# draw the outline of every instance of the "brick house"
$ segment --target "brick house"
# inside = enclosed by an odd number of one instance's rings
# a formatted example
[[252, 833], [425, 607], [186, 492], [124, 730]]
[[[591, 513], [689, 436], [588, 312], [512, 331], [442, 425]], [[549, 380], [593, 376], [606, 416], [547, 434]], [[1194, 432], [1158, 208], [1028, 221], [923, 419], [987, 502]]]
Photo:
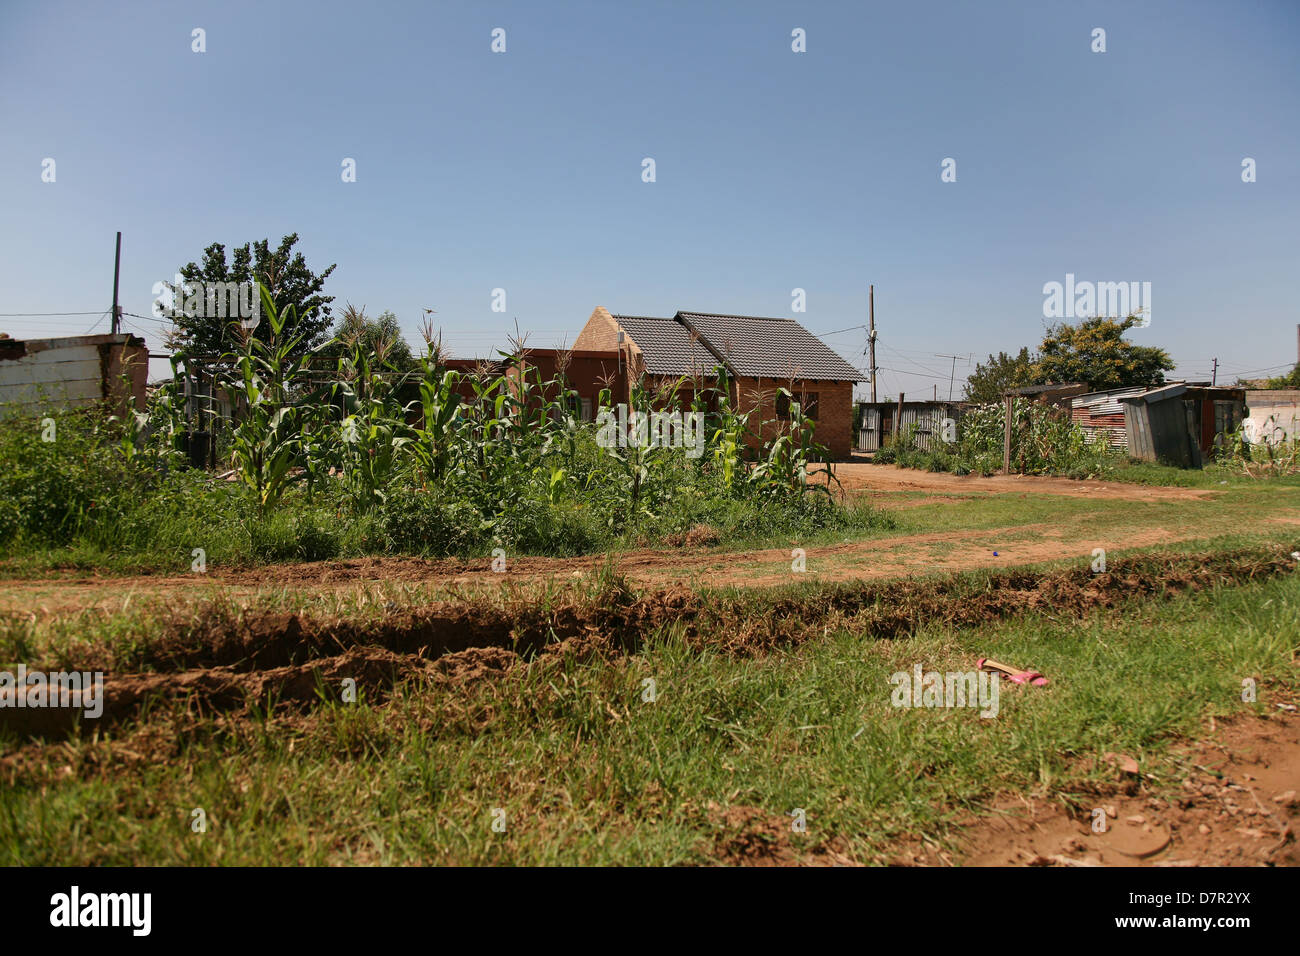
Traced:
[[[572, 349], [524, 349], [522, 353], [523, 366], [530, 382], [550, 383], [559, 379], [561, 367], [569, 392], [577, 392], [574, 411], [581, 421], [594, 421], [599, 408], [599, 395], [602, 389], [608, 387], [614, 396], [627, 395], [627, 388], [617, 351], [585, 350], [576, 347]], [[521, 369], [519, 356], [506, 361], [506, 373], [511, 381], [512, 394]], [[557, 386], [542, 389], [546, 399], [556, 400]]]
[[651, 390], [685, 381], [678, 391], [679, 403], [689, 406], [695, 389], [715, 387], [714, 368], [722, 364], [733, 378], [732, 403], [740, 412], [751, 412], [750, 425], [766, 443], [787, 429], [788, 411], [784, 400], [778, 401], [777, 389], [788, 389], [815, 423], [815, 440], [826, 447], [832, 458], [849, 458], [853, 445], [853, 386], [865, 376], [793, 319], [682, 312], [670, 318], [617, 315], [597, 306], [573, 345], [579, 353], [603, 353], [616, 359], [619, 386], [614, 392], [614, 403], [627, 402], [632, 385], [639, 381]]

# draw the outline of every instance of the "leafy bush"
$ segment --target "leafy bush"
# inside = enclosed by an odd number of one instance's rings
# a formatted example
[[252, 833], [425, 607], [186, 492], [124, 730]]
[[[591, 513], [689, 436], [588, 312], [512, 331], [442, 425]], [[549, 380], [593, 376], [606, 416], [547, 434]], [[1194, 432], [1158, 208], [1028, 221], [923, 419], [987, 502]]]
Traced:
[[96, 415], [82, 413], [37, 417], [9, 417], [0, 429], [0, 544], [27, 537], [58, 544], [72, 540], [89, 524], [112, 522], [133, 506], [135, 496], [145, 492], [157, 476], [132, 467], [119, 451], [115, 426]]
[[[1086, 432], [1061, 410], [1023, 399], [1016, 399], [1013, 405], [1011, 462], [1013, 469], [1021, 473], [1087, 478], [1114, 474], [1119, 458], [1102, 443], [1089, 442]], [[957, 442], [927, 449], [917, 446], [915, 426], [894, 436], [872, 459], [877, 463], [896, 463], [900, 466], [934, 472], [991, 475], [1001, 471], [1004, 461], [1005, 408], [1001, 403], [968, 407], [960, 420]]]

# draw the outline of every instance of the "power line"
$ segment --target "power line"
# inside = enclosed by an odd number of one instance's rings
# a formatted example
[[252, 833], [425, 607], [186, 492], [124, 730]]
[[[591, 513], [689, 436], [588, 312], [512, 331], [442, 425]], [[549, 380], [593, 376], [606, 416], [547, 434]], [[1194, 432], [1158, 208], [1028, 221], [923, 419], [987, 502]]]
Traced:
[[901, 370], [882, 366], [878, 366], [880, 369], [893, 372], [900, 375], [911, 375], [917, 377], [933, 378], [937, 380], [942, 380], [946, 376], [926, 374], [917, 372], [913, 372], [909, 370]]
[[0, 313], [0, 317], [37, 317], [60, 316], [75, 316], [100, 315], [100, 311], [87, 311], [83, 312], [58, 312], [36, 313]]
[[[132, 322], [127, 322], [124, 317], [123, 322], [145, 335], [155, 335], [158, 330], [152, 330], [141, 327]], [[123, 313], [123, 315], [130, 315], [130, 313]]]
[[173, 320], [156, 317], [141, 315], [123, 311], [123, 315], [145, 320], [155, 322], [161, 325], [173, 324]]
[[1265, 368], [1241, 371], [1226, 371], [1226, 373], [1240, 377], [1246, 375], [1256, 374], [1288, 368], [1294, 367], [1297, 363], [1289, 362], [1284, 364]]
[[941, 374], [937, 371], [921, 365], [917, 362], [899, 353], [891, 347], [881, 343], [881, 348], [894, 353], [901, 361], [906, 362], [919, 368], [930, 374], [938, 376]]
[[85, 334], [89, 335], [109, 314], [111, 310], [105, 310], [91, 326]]

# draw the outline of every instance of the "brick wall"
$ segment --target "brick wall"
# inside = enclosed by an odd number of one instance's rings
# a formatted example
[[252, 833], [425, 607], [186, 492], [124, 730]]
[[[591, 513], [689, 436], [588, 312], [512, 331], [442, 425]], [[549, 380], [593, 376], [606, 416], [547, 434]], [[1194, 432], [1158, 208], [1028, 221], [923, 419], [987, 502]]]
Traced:
[[846, 459], [850, 457], [854, 444], [854, 411], [852, 399], [853, 382], [817, 382], [807, 384], [809, 391], [816, 389], [819, 394], [819, 415], [815, 436], [820, 443], [826, 445], [831, 457], [837, 459]]
[[618, 325], [605, 307], [597, 306], [572, 346], [576, 350], [606, 351], [613, 352], [618, 350]]
[[[776, 391], [783, 386], [806, 406], [811, 395], [818, 397], [814, 441], [827, 447], [831, 459], [844, 459], [850, 457], [852, 446], [853, 411], [851, 382], [780, 380], [768, 378], [741, 378], [738, 385], [739, 396], [737, 407], [740, 412], [752, 411], [750, 419], [751, 430], [759, 433], [762, 442], [766, 443], [788, 432], [788, 421], [776, 418]], [[755, 440], [750, 443], [756, 448], [759, 442]]]
[[[614, 404], [625, 400], [626, 392], [625, 376], [620, 372], [618, 352], [614, 351], [580, 350], [576, 348], [570, 352], [565, 374], [569, 389], [578, 393], [579, 398], [587, 400], [593, 420], [599, 408], [598, 398], [606, 380], [609, 380]], [[539, 373], [542, 382], [552, 381], [557, 375], [558, 350], [544, 349], [528, 349], [526, 359], [529, 368], [529, 380], [535, 383], [535, 375]], [[514, 381], [518, 375], [518, 363], [511, 362], [508, 373]], [[552, 387], [546, 394], [547, 399], [554, 399], [556, 390]]]

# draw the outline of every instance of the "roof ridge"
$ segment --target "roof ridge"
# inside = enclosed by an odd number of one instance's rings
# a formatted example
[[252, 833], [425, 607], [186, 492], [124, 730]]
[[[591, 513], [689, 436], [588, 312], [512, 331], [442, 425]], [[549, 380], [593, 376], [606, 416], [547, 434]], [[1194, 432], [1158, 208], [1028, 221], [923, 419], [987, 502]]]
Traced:
[[679, 310], [678, 315], [689, 315], [705, 317], [722, 318], [747, 319], [764, 321], [793, 322], [797, 324], [797, 320], [787, 317], [765, 316], [723, 313], [704, 312], [687, 310]]

